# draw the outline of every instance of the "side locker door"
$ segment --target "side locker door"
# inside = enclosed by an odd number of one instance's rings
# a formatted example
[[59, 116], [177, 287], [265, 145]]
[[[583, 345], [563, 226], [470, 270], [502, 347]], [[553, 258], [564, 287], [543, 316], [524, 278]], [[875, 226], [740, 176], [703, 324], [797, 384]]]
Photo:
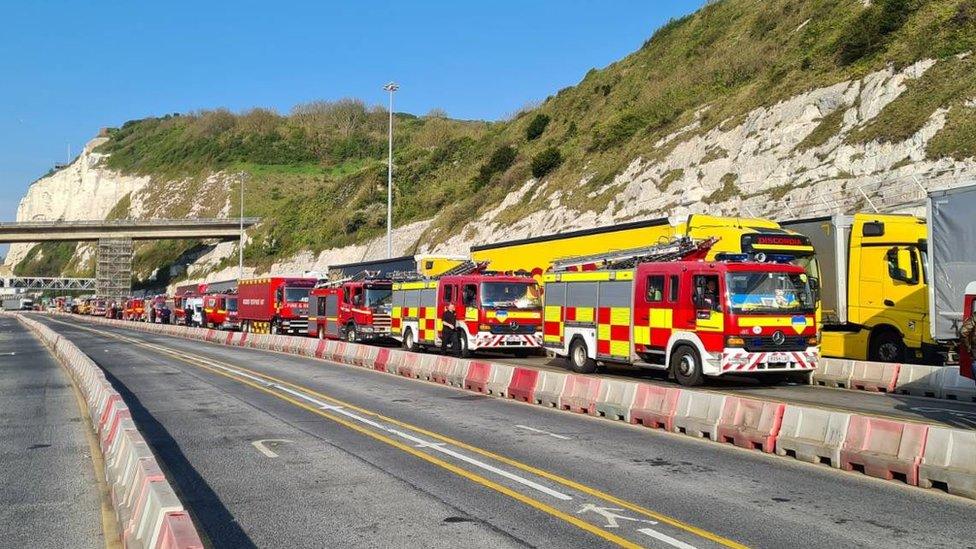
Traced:
[[338, 311], [339, 305], [339, 299], [340, 293], [337, 291], [328, 293], [325, 297], [319, 299], [324, 299], [324, 308], [323, 315], [325, 319], [324, 327], [326, 335], [333, 337], [339, 337]]
[[566, 300], [566, 282], [546, 282], [544, 293], [544, 311], [543, 342], [544, 346], [560, 349], [565, 349], [564, 324], [564, 315]]

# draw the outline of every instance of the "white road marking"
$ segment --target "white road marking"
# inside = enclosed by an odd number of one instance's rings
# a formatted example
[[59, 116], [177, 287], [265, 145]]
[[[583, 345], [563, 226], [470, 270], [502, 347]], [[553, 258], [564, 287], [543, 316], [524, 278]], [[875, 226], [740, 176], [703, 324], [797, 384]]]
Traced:
[[16, 355], [16, 352], [2, 352], [0, 355], [5, 356], [12, 356]]
[[539, 429], [519, 424], [514, 427], [526, 430], [541, 434], [547, 435], [559, 439], [566, 440], [570, 440], [570, 437], [553, 433]]
[[650, 528], [642, 528], [637, 531], [642, 533], [679, 549], [698, 549], [694, 546], [686, 543]]
[[273, 442], [289, 443], [294, 441], [286, 439], [259, 439], [261, 440], [256, 440], [251, 443], [256, 449], [266, 456], [270, 458], [275, 458], [279, 457], [279, 455], [267, 447], [264, 443]]
[[[330, 405], [320, 400], [302, 392], [278, 385], [277, 389], [302, 399], [315, 405], [320, 408], [330, 410], [354, 420], [371, 426], [377, 429], [397, 436], [412, 442], [419, 447], [426, 447], [514, 481], [561, 500], [568, 501], [573, 499], [572, 497], [523, 477], [447, 448], [441, 445], [389, 427], [370, 419], [361, 416], [343, 408]], [[224, 370], [241, 374], [253, 378], [234, 369], [222, 367]]]
[[632, 518], [618, 513], [624, 511], [620, 508], [600, 507], [592, 503], [588, 503], [583, 505], [577, 514], [582, 514], [586, 512], [592, 512], [603, 516], [607, 523], [603, 528], [619, 528], [618, 520], [623, 520], [635, 522], [641, 522], [651, 524], [657, 524], [657, 522], [644, 519]]

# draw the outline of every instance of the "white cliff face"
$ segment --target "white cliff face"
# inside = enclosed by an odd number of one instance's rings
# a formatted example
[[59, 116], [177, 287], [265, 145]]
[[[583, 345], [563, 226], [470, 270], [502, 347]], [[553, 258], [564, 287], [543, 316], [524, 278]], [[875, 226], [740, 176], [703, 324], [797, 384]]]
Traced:
[[[927, 159], [925, 146], [946, 124], [947, 109], [936, 110], [918, 132], [901, 142], [845, 143], [846, 137], [871, 121], [906, 89], [906, 83], [926, 73], [937, 61], [925, 59], [899, 71], [892, 68], [871, 73], [863, 78], [812, 90], [776, 104], [753, 110], [737, 125], [726, 123], [703, 133], [699, 119], [658, 141], [654, 159], [637, 158], [605, 188], [614, 196], [604, 211], [577, 211], [565, 205], [562, 191], [551, 189], [545, 181], [528, 180], [493, 209], [455, 231], [446, 241], [431, 246], [424, 237], [433, 220], [418, 221], [394, 230], [393, 255], [424, 253], [464, 254], [473, 245], [642, 219], [669, 217], [676, 223], [695, 212], [779, 219], [805, 217], [841, 211], [887, 209], [924, 197], [925, 191], [959, 185], [976, 179], [976, 159]], [[102, 156], [90, 150], [101, 141], [95, 139], [72, 165], [33, 184], [18, 209], [18, 220], [103, 218], [121, 198], [131, 191], [130, 217], [161, 217], [187, 196], [195, 196], [188, 215], [222, 216], [235, 213], [227, 193], [233, 184], [228, 174], [215, 173], [201, 183], [188, 180], [149, 184], [148, 178], [122, 176], [99, 167]], [[380, 237], [365, 243], [314, 253], [309, 251], [279, 260], [267, 272], [292, 275], [325, 271], [331, 265], [386, 257], [386, 238]], [[237, 255], [237, 243], [222, 243], [197, 259], [187, 270], [192, 280], [209, 281], [232, 279], [238, 274], [236, 265], [214, 272], [220, 261]], [[500, 213], [524, 200], [536, 205], [536, 211], [510, 226], [498, 221]], [[800, 146], [830, 114], [841, 119], [834, 133], [815, 146]], [[13, 246], [6, 260], [9, 266], [22, 259], [27, 248]], [[593, 173], [580, 173], [581, 186], [593, 177]], [[266, 274], [246, 267], [245, 277]], [[709, 110], [707, 105], [697, 111], [696, 118]], [[965, 107], [976, 108], [976, 97]]]
[[[97, 138], [88, 142], [81, 154], [68, 166], [33, 183], [19, 203], [16, 220], [23, 221], [86, 220], [104, 219], [119, 200], [128, 193], [140, 190], [150, 181], [148, 177], [125, 176], [103, 168], [101, 162], [105, 156], [92, 150], [107, 139]], [[4, 263], [9, 266], [13, 266], [23, 259], [33, 244], [12, 244]]]

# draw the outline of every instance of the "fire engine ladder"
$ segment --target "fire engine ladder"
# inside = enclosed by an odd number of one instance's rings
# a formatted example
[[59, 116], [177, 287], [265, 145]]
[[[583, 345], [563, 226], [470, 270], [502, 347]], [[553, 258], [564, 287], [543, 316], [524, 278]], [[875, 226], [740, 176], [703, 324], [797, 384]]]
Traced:
[[455, 275], [463, 275], [483, 271], [488, 265], [488, 261], [476, 262], [471, 260], [467, 260], [436, 276], [440, 277]]
[[354, 282], [371, 278], [377, 278], [379, 274], [379, 271], [372, 271], [364, 270], [351, 276], [339, 279], [331, 280], [320, 280], [315, 287], [320, 288], [335, 287], [347, 282]]
[[703, 255], [717, 240], [713, 238], [704, 240], [695, 240], [688, 237], [681, 237], [670, 241], [646, 247], [618, 250], [596, 254], [558, 259], [554, 261], [552, 270], [556, 272], [566, 271], [574, 268], [580, 268], [586, 265], [611, 266], [615, 268], [625, 268], [632, 267], [637, 264], [652, 261], [672, 261], [699, 254]]

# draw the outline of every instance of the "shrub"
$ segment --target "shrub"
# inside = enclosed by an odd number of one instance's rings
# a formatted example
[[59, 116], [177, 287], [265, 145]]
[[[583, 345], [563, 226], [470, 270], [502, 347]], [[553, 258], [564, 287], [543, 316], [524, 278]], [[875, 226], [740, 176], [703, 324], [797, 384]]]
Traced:
[[537, 178], [543, 177], [559, 166], [563, 160], [561, 153], [554, 147], [549, 147], [534, 156], [531, 162], [531, 168], [533, 176]]
[[918, 6], [917, 0], [878, 0], [867, 8], [849, 25], [838, 41], [838, 60], [841, 65], [849, 65], [861, 59], [879, 52], [886, 44], [889, 36], [901, 29]]
[[475, 191], [488, 184], [494, 175], [505, 172], [515, 161], [517, 154], [516, 149], [509, 145], [503, 145], [496, 149], [486, 163], [480, 167], [478, 175], [473, 180]]
[[537, 114], [529, 123], [525, 131], [527, 139], [531, 141], [541, 136], [550, 122], [550, 118], [544, 114]]

